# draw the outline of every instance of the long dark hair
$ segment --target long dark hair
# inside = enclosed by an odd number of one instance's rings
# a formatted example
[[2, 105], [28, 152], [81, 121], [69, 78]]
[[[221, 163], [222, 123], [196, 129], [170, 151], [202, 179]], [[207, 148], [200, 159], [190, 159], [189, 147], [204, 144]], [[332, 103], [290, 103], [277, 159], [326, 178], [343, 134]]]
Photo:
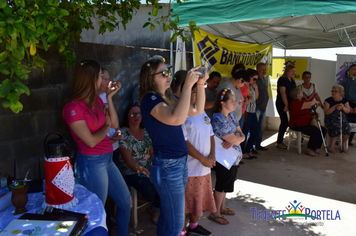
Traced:
[[[130, 103], [127, 107], [124, 112], [123, 121], [121, 125], [122, 128], [126, 127], [129, 128], [129, 112], [133, 107], [137, 107], [140, 108], [140, 112], [141, 110], [140, 105], [137, 103]], [[143, 130], [144, 127], [142, 119], [141, 118], [140, 128], [142, 128]]]
[[162, 60], [158, 59], [153, 59], [155, 60], [150, 60], [144, 63], [141, 68], [139, 79], [139, 102], [141, 103], [142, 98], [148, 93], [152, 92], [158, 94], [170, 107], [174, 108], [178, 101], [174, 96], [172, 91], [170, 87], [165, 91], [165, 95], [158, 92], [153, 82], [153, 78], [152, 74], [155, 74], [160, 64], [164, 63]]
[[[215, 113], [221, 112], [222, 110], [222, 106], [221, 102], [225, 102], [230, 98], [230, 94], [234, 94], [233, 93], [231, 89], [228, 89], [226, 92], [225, 90], [227, 89], [222, 89], [217, 93], [216, 99], [215, 97], [214, 103], [212, 108], [212, 112]], [[222, 93], [225, 91], [225, 95], [224, 93], [223, 99], [221, 99]]]
[[66, 100], [64, 105], [74, 100], [79, 99], [83, 100], [89, 97], [88, 107], [90, 108], [94, 106], [98, 106], [98, 105], [95, 99], [96, 93], [96, 85], [100, 75], [99, 74], [101, 66], [97, 61], [91, 60], [84, 60], [77, 63], [75, 66], [74, 78], [72, 84], [72, 88], [71, 92]]

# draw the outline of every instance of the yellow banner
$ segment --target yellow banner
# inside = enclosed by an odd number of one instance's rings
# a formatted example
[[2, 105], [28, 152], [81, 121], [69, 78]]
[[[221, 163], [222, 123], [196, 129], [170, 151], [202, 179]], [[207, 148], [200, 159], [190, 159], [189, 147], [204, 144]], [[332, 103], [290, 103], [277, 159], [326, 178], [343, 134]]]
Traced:
[[271, 75], [272, 69], [272, 44], [265, 45], [255, 44], [249, 44], [237, 42], [216, 36], [202, 30], [200, 32], [195, 34], [194, 47], [194, 57], [196, 66], [201, 65], [205, 65], [209, 69], [209, 73], [216, 71], [220, 73], [223, 77], [230, 78], [232, 69], [235, 64], [241, 63], [245, 65], [246, 69], [251, 68], [255, 69], [258, 63], [263, 62], [267, 64], [267, 75]]
[[302, 76], [303, 72], [308, 70], [309, 64], [309, 58], [293, 58], [288, 57], [284, 58], [273, 58], [273, 66], [271, 79], [277, 79], [283, 75], [286, 66], [290, 65], [294, 65], [296, 68], [296, 72], [294, 78], [296, 80], [302, 80]]
[[270, 98], [276, 98], [277, 96], [277, 82], [279, 78], [283, 75], [285, 68], [288, 65], [294, 65], [296, 68], [294, 79], [297, 85], [303, 83], [302, 76], [303, 72], [309, 70], [309, 58], [297, 58], [286, 57], [282, 58], [273, 58], [272, 64], [273, 62], [272, 74], [271, 79], [269, 85], [269, 94]]

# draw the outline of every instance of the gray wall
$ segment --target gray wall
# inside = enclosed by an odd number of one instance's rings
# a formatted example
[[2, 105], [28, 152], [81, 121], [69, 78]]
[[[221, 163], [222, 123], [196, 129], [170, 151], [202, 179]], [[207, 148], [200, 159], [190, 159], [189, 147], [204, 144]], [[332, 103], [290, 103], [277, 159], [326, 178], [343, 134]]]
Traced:
[[[42, 55], [47, 62], [44, 74], [39, 70], [34, 70], [30, 75], [28, 80], [24, 82], [30, 89], [31, 96], [22, 95], [20, 99], [24, 106], [24, 110], [17, 114], [12, 113], [11, 110], [0, 107], [0, 176], [8, 175], [13, 176], [14, 159], [16, 158], [17, 174], [17, 178], [23, 178], [28, 169], [31, 168], [29, 178], [38, 178], [38, 157], [40, 160], [42, 171], [42, 177], [44, 177], [44, 167], [43, 163], [44, 151], [43, 142], [46, 136], [49, 132], [56, 131], [61, 133], [70, 141], [72, 150], [76, 148], [69, 132], [64, 129], [61, 113], [63, 103], [70, 91], [74, 68], [66, 68], [56, 52], [49, 52]], [[121, 120], [124, 109], [131, 101], [131, 94], [134, 88], [138, 83], [138, 77], [141, 66], [149, 57], [157, 54], [164, 56], [169, 64], [169, 51], [164, 49], [148, 49], [87, 43], [79, 43], [76, 48], [77, 61], [85, 59], [95, 59], [108, 69], [112, 80], [122, 82], [123, 88], [113, 97], [116, 109]], [[187, 55], [188, 60], [187, 64], [192, 65], [192, 54]]]
[[[169, 43], [171, 32], [169, 31], [164, 32], [161, 25], [156, 27], [155, 31], [150, 31], [150, 25], [143, 29], [143, 25], [148, 22], [148, 18], [158, 18], [168, 14], [168, 4], [160, 4], [162, 7], [156, 17], [149, 16], [148, 14], [152, 9], [152, 5], [141, 4], [141, 6], [137, 13], [132, 19], [126, 26], [126, 31], [121, 23], [119, 30], [115, 30], [112, 32], [108, 32], [108, 31], [103, 34], [99, 34], [99, 26], [96, 19], [92, 18], [94, 25], [94, 30], [83, 30], [81, 37], [82, 37], [81, 42], [96, 43], [111, 45], [140, 47], [161, 48], [169, 49], [170, 46]], [[115, 17], [119, 18], [118, 16]]]

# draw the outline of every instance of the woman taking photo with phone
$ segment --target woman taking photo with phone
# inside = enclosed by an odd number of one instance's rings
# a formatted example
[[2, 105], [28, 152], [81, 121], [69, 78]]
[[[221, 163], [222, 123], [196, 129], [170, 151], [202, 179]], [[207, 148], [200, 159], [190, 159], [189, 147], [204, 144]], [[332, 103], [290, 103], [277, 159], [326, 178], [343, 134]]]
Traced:
[[[150, 177], [151, 181], [155, 186], [161, 200], [160, 214], [157, 226], [157, 236], [176, 236], [180, 234], [184, 224], [185, 190], [188, 172], [187, 169], [187, 156], [188, 152], [181, 125], [183, 124], [187, 116], [192, 116], [202, 114], [204, 110], [205, 97], [204, 84], [208, 76], [207, 74], [199, 78], [200, 73], [194, 68], [188, 71], [179, 101], [172, 93], [170, 87], [171, 74], [162, 56], [154, 56], [144, 63], [141, 68], [140, 77], [140, 89], [139, 96], [141, 100], [141, 112], [144, 125], [151, 139], [154, 152], [150, 169]], [[193, 106], [190, 101], [192, 85], [197, 82], [197, 103]]]

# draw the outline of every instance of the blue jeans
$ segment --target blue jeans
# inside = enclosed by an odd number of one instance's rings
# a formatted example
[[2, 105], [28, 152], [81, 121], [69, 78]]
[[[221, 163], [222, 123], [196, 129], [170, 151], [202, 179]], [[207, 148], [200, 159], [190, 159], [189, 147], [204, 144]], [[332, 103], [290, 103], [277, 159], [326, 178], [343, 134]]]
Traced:
[[85, 155], [78, 152], [75, 164], [75, 174], [78, 182], [84, 186], [90, 191], [96, 194], [103, 203], [104, 206], [108, 195], [111, 197], [117, 206], [116, 222], [118, 230], [118, 235], [128, 236], [128, 227], [130, 216], [130, 210], [131, 200], [128, 188], [120, 172], [112, 160], [112, 152], [110, 153], [99, 155]]
[[250, 135], [248, 139], [246, 138], [244, 142], [241, 144], [242, 152], [245, 153], [250, 153], [254, 143], [257, 137], [259, 130], [257, 118], [255, 113], [245, 113], [247, 114], [247, 118], [246, 122], [245, 122], [242, 130], [246, 137], [247, 137], [247, 135], [250, 131]]
[[244, 125], [244, 114], [242, 114], [241, 119], [240, 117], [239, 124], [241, 129], [241, 131]]
[[264, 126], [266, 115], [266, 110], [263, 111], [263, 110], [256, 109], [256, 112], [255, 112], [257, 119], [258, 123], [259, 131], [256, 138], [255, 145], [257, 147], [261, 147], [262, 137], [263, 139]]
[[135, 188], [147, 201], [151, 203], [151, 209], [154, 213], [158, 213], [159, 212], [160, 204], [160, 199], [155, 187], [150, 181], [150, 180], [146, 175], [142, 174], [133, 174], [129, 175], [126, 175], [124, 178], [127, 184]]
[[187, 158], [186, 156], [176, 159], [159, 159], [154, 155], [150, 168], [150, 180], [155, 186], [161, 201], [160, 214], [157, 226], [157, 236], [178, 236], [180, 233], [184, 225], [185, 215], [185, 192], [188, 176]]

